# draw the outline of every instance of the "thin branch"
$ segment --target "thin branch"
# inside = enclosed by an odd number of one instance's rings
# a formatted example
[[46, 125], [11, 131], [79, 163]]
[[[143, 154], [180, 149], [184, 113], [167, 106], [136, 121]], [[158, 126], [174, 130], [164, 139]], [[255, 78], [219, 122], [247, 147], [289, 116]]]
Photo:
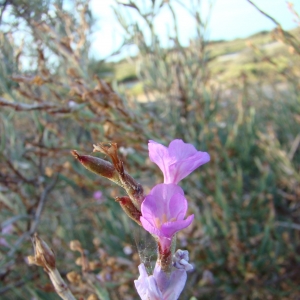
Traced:
[[288, 32], [284, 30], [283, 29], [279, 22], [272, 17], [270, 15], [263, 11], [255, 4], [250, 0], [247, 0], [250, 4], [254, 6], [258, 11], [266, 17], [270, 19], [271, 21], [277, 25], [278, 29], [286, 43], [287, 43], [293, 47], [296, 52], [300, 55], [299, 45], [296, 43], [295, 42], [295, 37]]
[[31, 236], [36, 230], [40, 220], [41, 214], [43, 210], [46, 200], [47, 196], [54, 187], [56, 183], [58, 178], [58, 174], [56, 174], [52, 180], [44, 190], [41, 195], [40, 198], [36, 211], [33, 222], [32, 221], [31, 227], [29, 232]]
[[0, 98], [0, 106], [6, 106], [14, 108], [17, 111], [22, 111], [41, 110], [45, 110], [49, 109], [58, 108], [57, 105], [53, 104], [44, 104], [46, 103], [38, 104], [30, 104], [7, 101], [7, 100], [1, 97]]
[[17, 240], [12, 248], [8, 253], [7, 256], [10, 257], [16, 252], [19, 247], [23, 242], [25, 240], [29, 237], [35, 232], [37, 227], [40, 220], [41, 214], [46, 201], [46, 199], [48, 195], [55, 185], [57, 180], [58, 176], [55, 176], [52, 181], [48, 184], [42, 193], [39, 200], [39, 203], [34, 216], [33, 218], [33, 222], [31, 225], [30, 230], [23, 233]]
[[[22, 181], [27, 183], [30, 184], [34, 183], [35, 180], [33, 179], [29, 180], [27, 179], [14, 167], [12, 162], [5, 157], [4, 158], [4, 159], [10, 168]], [[1, 154], [0, 156], [2, 156]]]
[[292, 160], [299, 146], [300, 142], [300, 134], [298, 134], [292, 144], [292, 146], [288, 155], [289, 159]]
[[282, 29], [281, 24], [276, 20], [268, 14], [260, 9], [257, 5], [250, 0], [247, 0], [250, 4], [254, 6], [259, 12], [268, 18], [280, 28]]
[[278, 221], [274, 223], [276, 224], [275, 225], [282, 227], [291, 228], [291, 229], [300, 230], [300, 224], [291, 223]]
[[30, 265], [34, 264], [35, 265], [43, 267], [44, 271], [49, 275], [51, 281], [56, 292], [62, 299], [67, 300], [76, 300], [76, 299], [69, 289], [67, 284], [65, 283], [56, 267], [56, 258], [53, 251], [51, 249], [43, 240], [39, 238], [36, 232], [33, 237], [34, 256], [27, 256], [27, 260]]
[[23, 279], [11, 284], [0, 289], [0, 295], [2, 295], [9, 291], [10, 290], [24, 285], [25, 284], [26, 284], [34, 278], [34, 275], [29, 275], [28, 277], [28, 274], [26, 279]]

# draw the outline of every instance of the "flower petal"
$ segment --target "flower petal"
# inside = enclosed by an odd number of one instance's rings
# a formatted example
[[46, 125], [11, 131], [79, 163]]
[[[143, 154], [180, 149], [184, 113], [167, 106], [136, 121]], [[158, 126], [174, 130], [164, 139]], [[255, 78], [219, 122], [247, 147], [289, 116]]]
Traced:
[[163, 292], [163, 299], [166, 300], [177, 300], [179, 297], [185, 285], [187, 277], [187, 274], [185, 270], [182, 270], [178, 269], [174, 271], [173, 271], [170, 277], [170, 284], [167, 289]]
[[144, 264], [139, 264], [139, 269], [140, 275], [138, 279], [134, 281], [137, 291], [142, 300], [147, 300], [151, 299], [156, 300], [163, 300], [163, 297], [161, 292], [158, 287], [155, 279], [152, 275], [150, 276], [149, 277], [145, 268]]
[[153, 276], [149, 276], [148, 281], [148, 287], [147, 300], [151, 299], [152, 300], [164, 300], [161, 292], [158, 287], [154, 277]]
[[172, 180], [172, 182], [176, 184], [191, 173], [196, 169], [210, 160], [210, 155], [206, 152], [202, 152], [198, 151], [197, 153], [192, 156], [176, 162], [169, 166], [169, 173], [172, 174], [168, 177]]
[[169, 211], [171, 218], [175, 218], [177, 220], [183, 220], [186, 214], [187, 209], [188, 205], [186, 198], [182, 195], [178, 193], [177, 193], [173, 195], [169, 202]]
[[165, 290], [167, 289], [170, 282], [169, 280], [169, 276], [163, 271], [162, 271], [161, 267], [157, 262], [156, 264], [153, 273], [153, 275], [161, 292], [164, 293]]
[[145, 199], [142, 204], [141, 209], [142, 216], [141, 216], [140, 220], [144, 229], [161, 238], [164, 237], [170, 239], [178, 231], [189, 226], [193, 219], [193, 216], [189, 216], [185, 221], [184, 219], [187, 209], [187, 200], [185, 199], [183, 190], [178, 186], [174, 184], [158, 184], [152, 189], [150, 193]]
[[152, 234], [153, 234], [159, 237], [162, 236], [162, 233], [160, 229], [151, 224], [148, 220], [149, 219], [147, 219], [142, 216], [141, 215], [140, 220], [144, 229]]
[[167, 174], [168, 174], [168, 167], [171, 162], [168, 161], [168, 148], [154, 141], [150, 140], [148, 144], [149, 153], [149, 157], [151, 161], [158, 165], [159, 169], [160, 168], [164, 175]]
[[150, 195], [152, 195], [159, 199], [163, 198], [164, 199], [171, 199], [172, 196], [177, 193], [184, 195], [184, 190], [183, 192], [182, 188], [175, 184], [171, 184], [173, 183], [169, 184], [159, 184], [153, 187], [153, 188], [150, 193]]
[[[164, 215], [168, 217], [173, 218], [177, 216], [177, 209], [172, 207], [172, 210], [169, 212], [170, 208], [170, 201], [174, 202], [174, 205], [181, 207], [185, 204], [184, 192], [181, 187], [174, 184], [158, 184], [151, 190], [149, 195], [145, 197], [145, 198], [141, 206], [141, 210], [143, 217], [147, 219], [154, 227], [156, 219], [162, 220], [163, 216]], [[175, 215], [169, 215], [173, 210], [175, 210]], [[181, 206], [180, 201], [184, 201]]]
[[162, 202], [154, 195], [148, 194], [150, 195], [146, 196], [142, 204], [141, 209], [143, 217], [147, 219], [154, 227], [155, 225], [155, 219], [157, 218], [161, 218], [165, 210], [164, 207], [164, 203], [160, 203]]
[[194, 215], [189, 215], [186, 220], [183, 220], [165, 223], [162, 225], [160, 231], [162, 236], [169, 237], [169, 238], [171, 237], [177, 232], [189, 226], [192, 222], [194, 218]]
[[186, 143], [179, 139], [175, 139], [170, 143], [168, 148], [156, 142], [150, 140], [148, 144], [149, 156], [152, 161], [157, 164], [163, 173], [164, 177], [164, 183], [168, 184], [173, 183], [178, 184], [179, 181], [188, 175], [200, 166], [204, 164], [210, 160], [209, 154], [205, 152], [197, 151], [193, 145]]
[[170, 143], [168, 148], [169, 156], [173, 158], [176, 158], [176, 161], [185, 159], [191, 156], [192, 156], [198, 152], [195, 147], [191, 144], [185, 143], [181, 140], [179, 139], [175, 139]]

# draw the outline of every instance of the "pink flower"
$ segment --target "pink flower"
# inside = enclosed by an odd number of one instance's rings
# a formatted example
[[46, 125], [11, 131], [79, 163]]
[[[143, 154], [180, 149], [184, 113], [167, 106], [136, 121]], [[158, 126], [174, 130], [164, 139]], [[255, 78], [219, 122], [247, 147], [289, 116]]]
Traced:
[[100, 204], [104, 202], [103, 194], [102, 192], [98, 190], [99, 191], [95, 191], [93, 194], [93, 198], [97, 201], [96, 202]]
[[153, 188], [148, 196], [146, 196], [141, 206], [142, 215], [140, 218], [143, 228], [158, 237], [162, 250], [166, 250], [170, 247], [173, 235], [180, 230], [190, 225], [195, 215], [191, 215], [184, 220], [187, 210], [188, 205], [182, 189], [175, 184], [158, 184]]
[[185, 285], [187, 277], [186, 271], [181, 269], [177, 269], [173, 270], [170, 276], [167, 275], [162, 271], [160, 265], [156, 264], [153, 275], [148, 276], [147, 272], [145, 268], [144, 264], [140, 264], [139, 269], [140, 275], [138, 279], [134, 281], [137, 290], [142, 300], [177, 300]]
[[187, 176], [197, 168], [202, 165], [206, 163], [210, 160], [210, 155], [206, 152], [197, 151], [193, 145], [183, 142], [182, 140], [176, 139], [171, 142], [168, 148], [154, 141], [150, 140], [148, 144], [149, 154], [150, 160], [158, 165], [164, 175], [164, 183], [173, 183], [178, 184], [178, 182]]
[[139, 268], [140, 275], [138, 279], [134, 281], [137, 290], [142, 300], [150, 300], [148, 299], [158, 300], [163, 299], [162, 293], [161, 292], [158, 287], [155, 279], [153, 275], [149, 276], [148, 275], [145, 267], [144, 264], [140, 264], [138, 268]]
[[[13, 225], [11, 224], [4, 226], [1, 231], [1, 235], [6, 236], [4, 235], [9, 235], [13, 230]], [[0, 245], [7, 246], [5, 247], [10, 247], [8, 243], [5, 238], [6, 237], [0, 237]]]

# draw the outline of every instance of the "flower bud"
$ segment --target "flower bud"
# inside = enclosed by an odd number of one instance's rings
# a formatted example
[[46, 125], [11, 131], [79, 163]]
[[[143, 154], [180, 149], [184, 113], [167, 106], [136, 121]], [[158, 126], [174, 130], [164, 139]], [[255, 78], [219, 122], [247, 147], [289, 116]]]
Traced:
[[189, 271], [193, 269], [193, 267], [192, 265], [188, 263], [189, 259], [189, 252], [186, 250], [184, 250], [178, 249], [173, 256], [173, 266], [178, 269], [184, 269], [187, 271]]
[[126, 214], [133, 220], [138, 224], [141, 226], [140, 217], [141, 217], [141, 213], [133, 204], [129, 197], [125, 196], [123, 197], [116, 197], [116, 200], [120, 205]]
[[48, 272], [49, 272], [54, 269], [55, 269], [55, 256], [53, 252], [50, 248], [43, 240], [38, 237], [37, 233], [34, 234], [33, 241], [35, 254], [36, 255], [27, 257], [29, 265], [30, 264], [34, 264], [40, 266], [42, 266]]
[[70, 248], [72, 251], [76, 251], [81, 252], [83, 251], [81, 244], [78, 240], [72, 240], [70, 243]]
[[68, 273], [67, 274], [66, 276], [68, 280], [72, 283], [79, 283], [81, 280], [81, 275], [74, 271], [72, 271]]
[[118, 175], [113, 165], [110, 163], [100, 158], [95, 157], [87, 155], [81, 155], [75, 150], [71, 151], [71, 153], [75, 158], [79, 160], [79, 161], [84, 167], [90, 171], [114, 181], [118, 180]]
[[[112, 158], [114, 165], [100, 158], [95, 157], [87, 155], [81, 155], [75, 150], [71, 151], [72, 155], [86, 168], [91, 171], [112, 181], [120, 186], [125, 189], [133, 204], [140, 211], [141, 204], [144, 198], [143, 189], [141, 185], [132, 178], [129, 174], [124, 171], [123, 164], [119, 159], [116, 153], [116, 149], [115, 147], [110, 151], [107, 150], [107, 154]], [[94, 146], [97, 151], [100, 151], [97, 146]]]

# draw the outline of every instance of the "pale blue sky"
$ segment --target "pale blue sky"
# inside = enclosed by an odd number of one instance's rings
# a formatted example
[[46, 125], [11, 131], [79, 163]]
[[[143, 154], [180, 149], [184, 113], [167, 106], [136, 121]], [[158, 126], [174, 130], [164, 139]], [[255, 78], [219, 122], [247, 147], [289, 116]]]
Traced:
[[[214, 3], [208, 29], [208, 35], [210, 40], [243, 38], [260, 31], [265, 30], [270, 30], [275, 27], [274, 23], [262, 15], [249, 3], [245, 0], [214, 0]], [[124, 32], [117, 22], [111, 7], [115, 1], [112, 0], [91, 0], [91, 8], [93, 13], [98, 20], [95, 28], [96, 30], [92, 37], [92, 44], [91, 55], [97, 58], [103, 58], [120, 46]], [[282, 25], [284, 29], [290, 29], [297, 26], [293, 16], [289, 10], [285, 0], [253, 0], [259, 7], [277, 20]], [[194, 36], [195, 27], [191, 17], [179, 7], [175, 7], [178, 17], [180, 40], [186, 46], [190, 38]], [[166, 36], [167, 32], [172, 27], [168, 12], [163, 10], [156, 20], [155, 25], [159, 32], [163, 44], [167, 42]], [[202, 0], [202, 6], [203, 16], [207, 15], [209, 0]], [[300, 0], [292, 1], [297, 12], [300, 13]], [[140, 0], [140, 2], [149, 2], [149, 0]]]

